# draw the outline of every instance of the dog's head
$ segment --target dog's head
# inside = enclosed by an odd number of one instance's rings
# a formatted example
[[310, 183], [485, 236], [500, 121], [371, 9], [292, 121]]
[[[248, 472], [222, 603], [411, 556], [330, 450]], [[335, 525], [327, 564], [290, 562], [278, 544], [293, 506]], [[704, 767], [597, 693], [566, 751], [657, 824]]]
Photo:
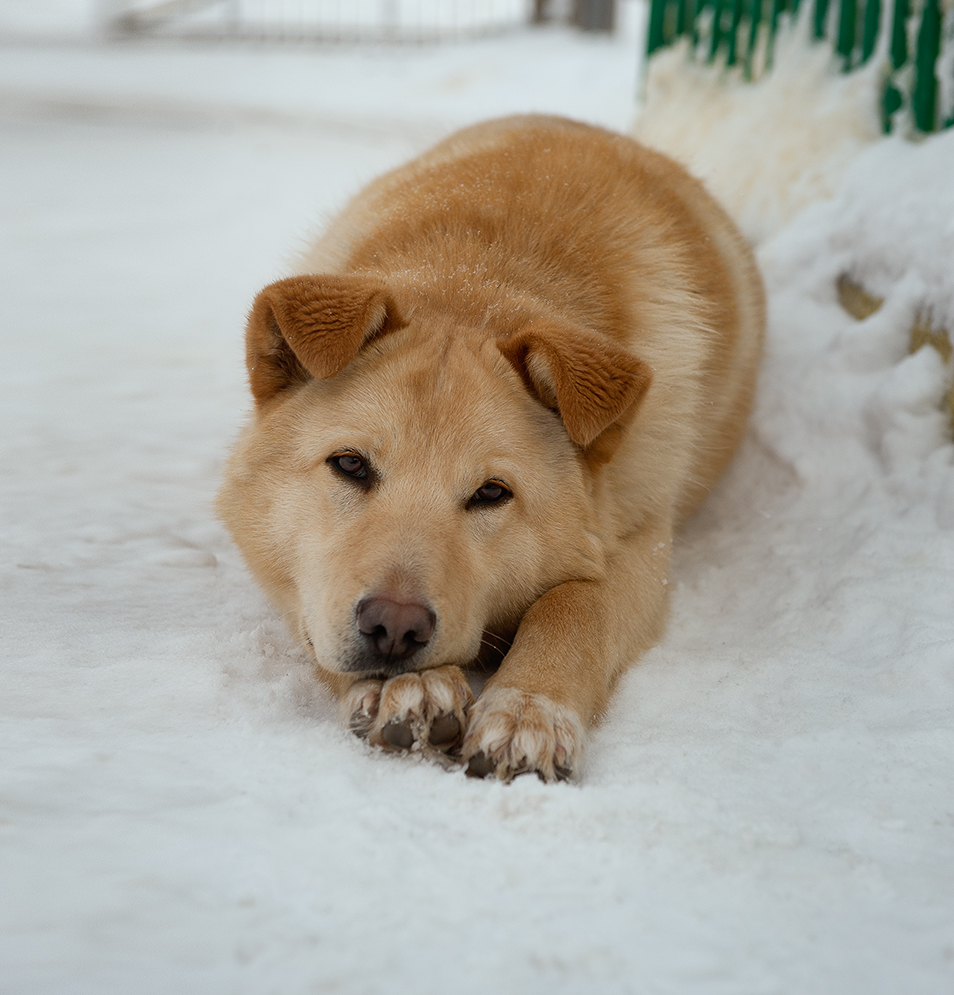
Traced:
[[366, 278], [301, 276], [270, 285], [256, 298], [247, 329], [247, 361], [257, 417], [236, 447], [219, 500], [220, 513], [259, 580], [300, 638], [313, 646], [318, 663], [330, 671], [389, 674], [475, 660], [485, 639], [512, 633], [528, 606], [555, 583], [601, 575], [603, 543], [594, 498], [599, 466], [609, 458], [650, 380], [645, 364], [586, 330], [546, 320], [529, 321], [503, 337], [429, 317], [405, 316], [385, 286]]

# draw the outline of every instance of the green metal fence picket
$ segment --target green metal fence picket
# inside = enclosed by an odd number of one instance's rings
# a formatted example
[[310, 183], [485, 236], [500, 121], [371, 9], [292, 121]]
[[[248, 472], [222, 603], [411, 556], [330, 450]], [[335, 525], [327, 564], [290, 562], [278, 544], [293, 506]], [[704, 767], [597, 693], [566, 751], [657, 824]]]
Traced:
[[[950, 10], [946, 35], [941, 0], [893, 0], [890, 23], [882, 24], [885, 9], [880, 0], [831, 0], [839, 9], [830, 11], [830, 0], [805, 0], [812, 3], [811, 30], [816, 41], [829, 40], [846, 73], [867, 63], [875, 53], [880, 30], [889, 31], [882, 97], [882, 121], [885, 132], [892, 129], [899, 113], [906, 116], [914, 130], [924, 133], [954, 126], [954, 105], [942, 109], [937, 69], [941, 54], [954, 48], [954, 10]], [[743, 79], [752, 80], [771, 70], [776, 37], [784, 19], [792, 19], [798, 12], [799, 0], [651, 0], [647, 48], [648, 55], [685, 37], [693, 56], [731, 68], [740, 66]], [[761, 51], [764, 65], [755, 64]], [[909, 40], [914, 38], [913, 57]]]

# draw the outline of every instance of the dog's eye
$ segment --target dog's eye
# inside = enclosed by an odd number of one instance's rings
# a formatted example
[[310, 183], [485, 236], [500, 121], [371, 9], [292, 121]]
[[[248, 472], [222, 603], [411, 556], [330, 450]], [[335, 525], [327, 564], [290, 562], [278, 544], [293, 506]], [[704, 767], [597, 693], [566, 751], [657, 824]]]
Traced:
[[512, 492], [503, 484], [495, 480], [489, 480], [476, 490], [468, 502], [468, 508], [484, 505], [500, 504], [512, 497]]
[[367, 481], [369, 477], [369, 469], [367, 463], [359, 456], [351, 452], [332, 455], [328, 461], [332, 467], [348, 477], [361, 481]]

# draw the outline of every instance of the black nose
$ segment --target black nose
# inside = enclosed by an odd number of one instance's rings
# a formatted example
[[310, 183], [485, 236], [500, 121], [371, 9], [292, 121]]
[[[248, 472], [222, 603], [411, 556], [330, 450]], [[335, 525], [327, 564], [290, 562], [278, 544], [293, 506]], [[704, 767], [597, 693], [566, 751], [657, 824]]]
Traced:
[[437, 615], [423, 602], [399, 602], [386, 597], [371, 597], [363, 600], [357, 605], [357, 625], [373, 654], [385, 662], [407, 659], [426, 645], [433, 633]]

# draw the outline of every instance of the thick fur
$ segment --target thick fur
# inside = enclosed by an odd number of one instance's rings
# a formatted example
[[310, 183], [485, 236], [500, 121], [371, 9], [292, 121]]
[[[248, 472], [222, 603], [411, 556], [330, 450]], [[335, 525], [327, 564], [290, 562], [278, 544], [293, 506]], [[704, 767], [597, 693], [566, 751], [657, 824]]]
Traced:
[[[672, 530], [701, 502], [728, 463], [745, 429], [763, 333], [765, 297], [752, 254], [724, 212], [680, 166], [622, 136], [561, 119], [519, 116], [462, 130], [416, 160], [374, 182], [353, 200], [296, 268], [301, 273], [263, 289], [251, 312], [245, 341], [255, 416], [235, 448], [219, 498], [219, 511], [255, 575], [341, 700], [344, 721], [379, 745], [460, 756], [472, 773], [508, 779], [527, 770], [553, 780], [578, 769], [586, 729], [604, 709], [618, 675], [659, 639], [665, 625]], [[475, 703], [461, 669], [475, 665], [493, 671]], [[404, 655], [380, 649], [389, 627], [407, 630]], [[399, 622], [374, 627], [380, 613]]]

